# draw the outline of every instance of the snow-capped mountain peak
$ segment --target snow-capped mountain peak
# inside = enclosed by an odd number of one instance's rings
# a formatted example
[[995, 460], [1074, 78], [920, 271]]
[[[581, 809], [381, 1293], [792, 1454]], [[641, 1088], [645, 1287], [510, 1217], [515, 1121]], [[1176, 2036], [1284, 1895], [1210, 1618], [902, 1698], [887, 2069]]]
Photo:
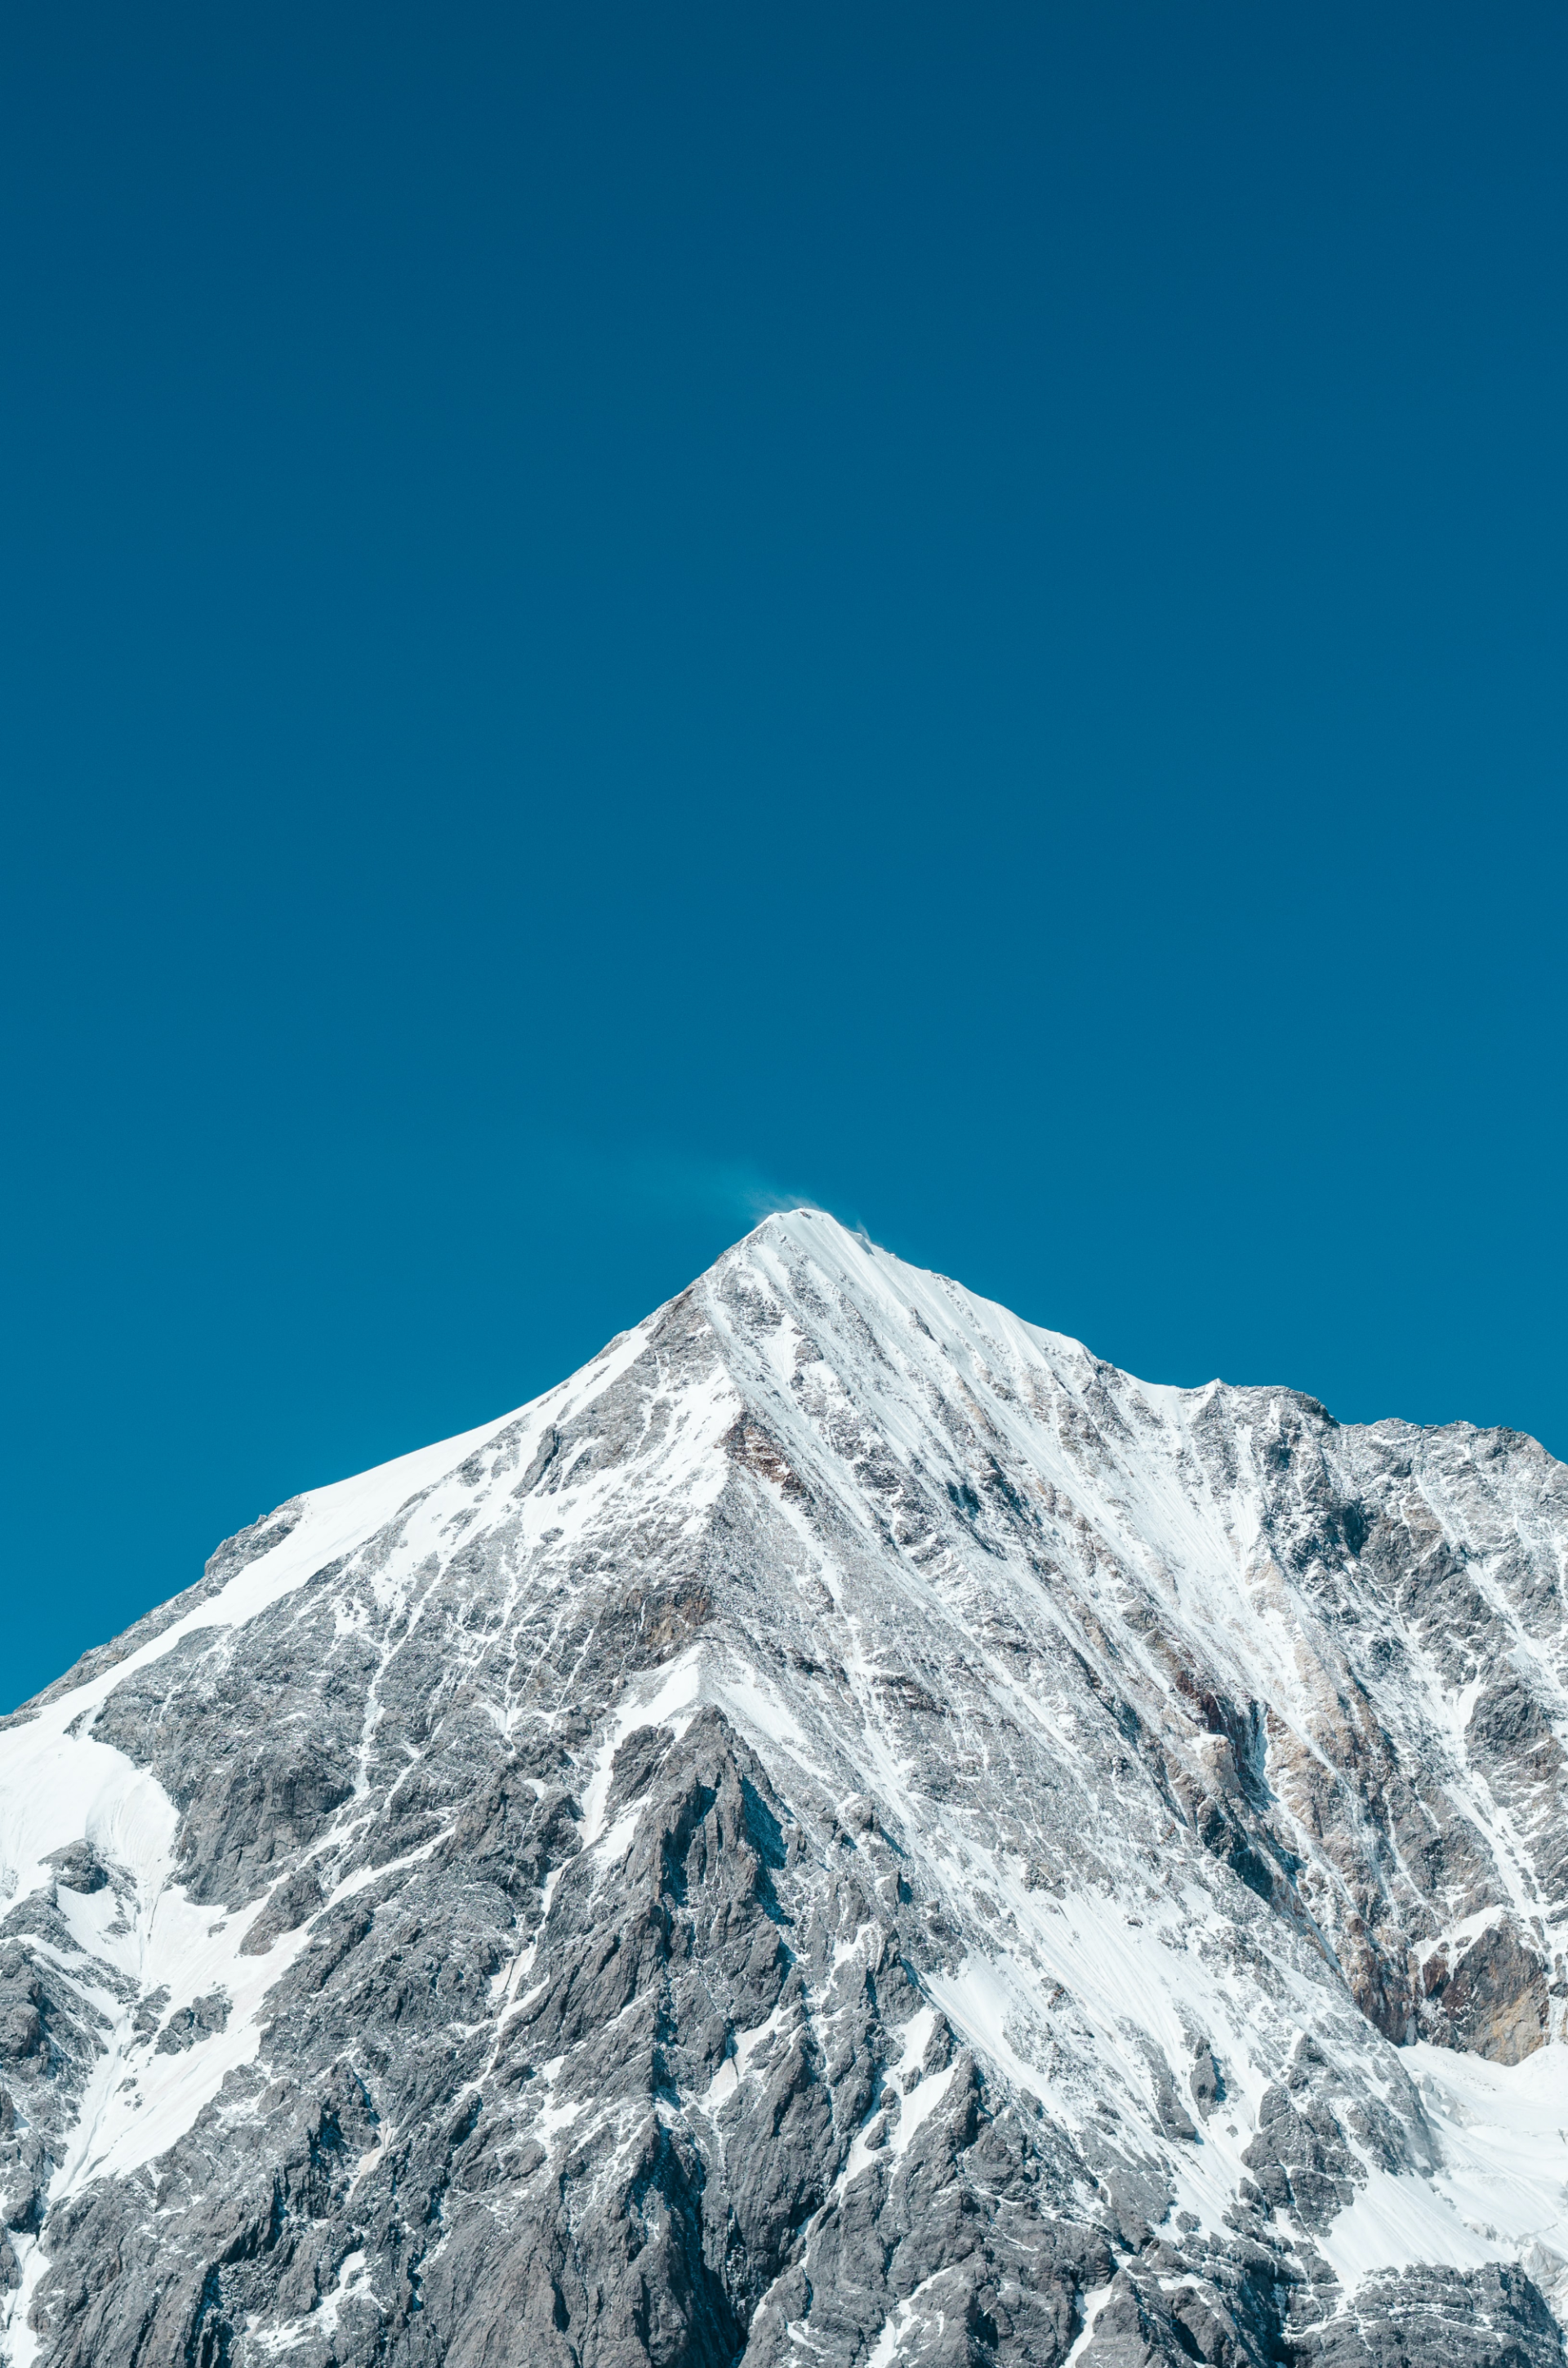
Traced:
[[1568, 1841], [1562, 1813], [1564, 1470], [1518, 1434], [1338, 1423], [1289, 1389], [1153, 1386], [803, 1209], [768, 1219], [688, 1290], [520, 1412], [285, 1506], [218, 1550], [204, 1579], [0, 1725], [1, 2355], [12, 2362], [642, 2361], [1003, 2357], [1109, 2367], [1117, 2347], [1223, 2363], [1352, 2350], [1555, 2359], [1568, 2223], [1562, 2000]]

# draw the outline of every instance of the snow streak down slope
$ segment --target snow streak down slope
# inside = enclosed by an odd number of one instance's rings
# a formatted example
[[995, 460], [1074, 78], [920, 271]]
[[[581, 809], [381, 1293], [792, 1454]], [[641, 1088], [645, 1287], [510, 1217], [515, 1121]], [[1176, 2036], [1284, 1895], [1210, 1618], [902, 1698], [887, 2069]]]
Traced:
[[1562, 1813], [1563, 1469], [1515, 1434], [1344, 1427], [1289, 1391], [1153, 1388], [803, 1212], [769, 1221], [685, 1294], [520, 1415], [289, 1506], [219, 1552], [202, 1586], [84, 1665], [0, 1732], [0, 2071], [11, 2361], [708, 2360], [808, 2348], [850, 2362], [926, 2353], [1246, 2358], [1358, 2347], [1556, 2357], [1552, 2300], [1568, 2247], [1558, 2067], [1568, 1833]]

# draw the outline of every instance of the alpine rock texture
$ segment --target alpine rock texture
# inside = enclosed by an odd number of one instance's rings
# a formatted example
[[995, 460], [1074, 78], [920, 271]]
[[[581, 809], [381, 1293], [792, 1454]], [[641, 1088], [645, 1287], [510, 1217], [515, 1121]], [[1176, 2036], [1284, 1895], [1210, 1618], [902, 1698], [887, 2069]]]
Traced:
[[203, 1579], [0, 1725], [0, 2356], [16, 2368], [1127, 2368], [1198, 2360], [1222, 2368], [1557, 2368], [1568, 2309], [1568, 1820], [1563, 1816], [1568, 1473], [1525, 1436], [1458, 1425], [1346, 1427], [1288, 1389], [1153, 1387], [805, 1211], [772, 1217], [685, 1292], [538, 1402], [474, 1433], [292, 1501], [218, 1549]]

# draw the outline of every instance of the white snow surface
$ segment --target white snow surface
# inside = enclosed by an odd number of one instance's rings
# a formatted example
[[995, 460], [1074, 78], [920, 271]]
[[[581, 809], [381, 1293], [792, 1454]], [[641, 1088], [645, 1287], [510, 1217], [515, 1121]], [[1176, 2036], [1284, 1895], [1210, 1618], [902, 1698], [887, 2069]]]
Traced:
[[1361, 2194], [1335, 2222], [1322, 2248], [1348, 2290], [1380, 2268], [1443, 2260], [1466, 2268], [1492, 2259], [1520, 2259], [1550, 2296], [1560, 2294], [1568, 2262], [1568, 2048], [1552, 2044], [1511, 2066], [1418, 2042], [1404, 2051], [1438, 2143], [1438, 2169], [1430, 2181], [1374, 2172]]

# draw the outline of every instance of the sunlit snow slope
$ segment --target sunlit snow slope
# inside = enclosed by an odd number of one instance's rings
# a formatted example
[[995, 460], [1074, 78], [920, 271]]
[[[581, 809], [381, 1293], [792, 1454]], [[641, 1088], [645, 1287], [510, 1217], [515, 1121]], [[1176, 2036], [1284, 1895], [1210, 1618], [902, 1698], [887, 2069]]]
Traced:
[[1568, 1838], [1562, 1809], [1564, 1469], [1516, 1433], [1344, 1426], [1289, 1390], [1148, 1386], [807, 1211], [771, 1219], [685, 1293], [521, 1414], [286, 1506], [220, 1550], [200, 1584], [0, 1725], [0, 2356], [12, 2362], [694, 2362], [926, 2359], [1281, 2361], [1317, 2353], [1554, 2362], [1568, 2249], [1568, 2054], [1561, 2047]]

